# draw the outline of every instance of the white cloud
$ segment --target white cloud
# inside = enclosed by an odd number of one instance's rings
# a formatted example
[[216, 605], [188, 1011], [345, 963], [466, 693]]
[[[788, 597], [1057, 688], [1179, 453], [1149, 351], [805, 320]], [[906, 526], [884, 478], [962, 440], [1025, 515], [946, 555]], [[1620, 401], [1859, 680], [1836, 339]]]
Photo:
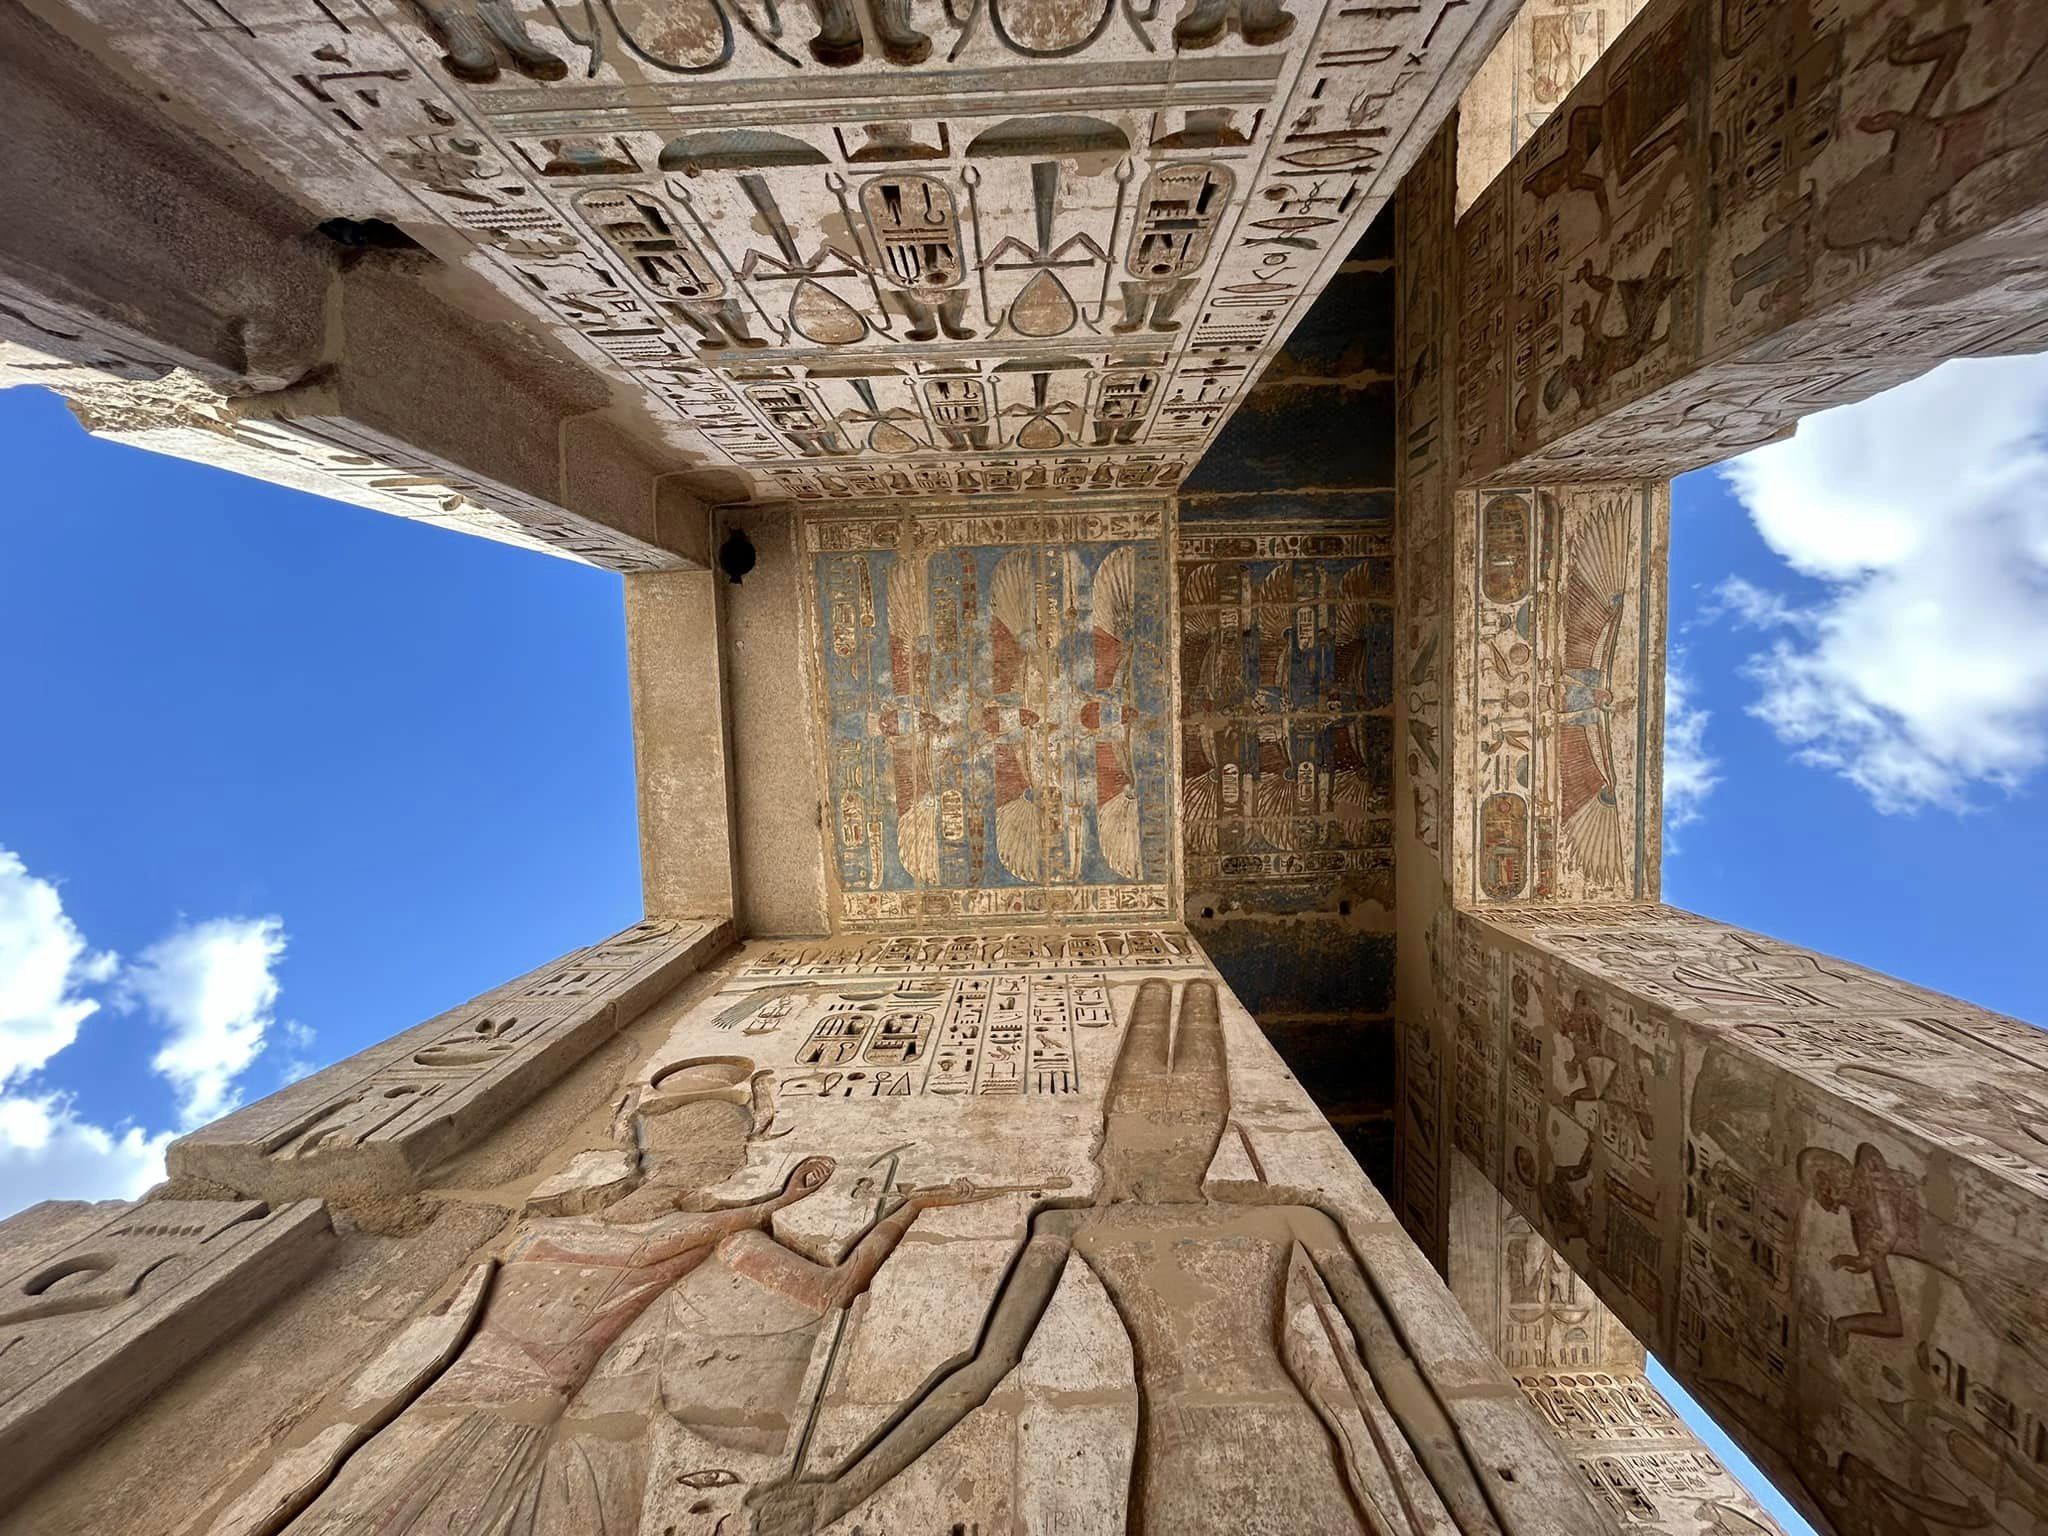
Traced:
[[317, 1070], [319, 1065], [313, 1054], [316, 1038], [315, 1030], [295, 1020], [285, 1020], [281, 1026], [281, 1033], [284, 1039], [288, 1054], [280, 1070], [282, 1084], [295, 1082]]
[[1730, 575], [1715, 589], [1713, 601], [1702, 612], [1706, 620], [1728, 617], [1739, 627], [1758, 629], [1810, 627], [1807, 615], [1795, 608], [1781, 595], [1758, 587], [1741, 576]]
[[[44, 1066], [73, 1044], [108, 999], [129, 1007], [140, 1001], [166, 1037], [151, 1065], [179, 1091], [181, 1123], [188, 1128], [226, 1111], [239, 1102], [233, 1083], [262, 1049], [280, 991], [273, 970], [287, 943], [280, 918], [223, 918], [183, 926], [148, 948], [136, 964], [123, 968], [114, 954], [94, 952], [65, 910], [57, 885], [29, 873], [20, 856], [0, 846], [0, 1216], [48, 1198], [133, 1198], [163, 1177], [164, 1148], [175, 1132], [149, 1130], [125, 1116], [109, 1127], [82, 1113], [75, 1096], [36, 1081]], [[301, 1075], [313, 1043], [313, 1031], [288, 1020], [283, 1031], [294, 1056], [286, 1072]]]
[[1699, 819], [1702, 803], [1719, 782], [1718, 762], [1706, 749], [1704, 735], [1711, 713], [1691, 703], [1692, 683], [1681, 652], [1669, 660], [1665, 686], [1665, 716], [1663, 770], [1663, 808], [1668, 851], [1674, 851], [1668, 834]]
[[131, 1123], [112, 1131], [79, 1118], [69, 1095], [0, 1094], [0, 1217], [47, 1199], [133, 1199], [164, 1177], [164, 1149], [173, 1132], [148, 1135]]
[[0, 1088], [33, 1072], [75, 1040], [80, 1025], [100, 1007], [99, 1001], [78, 994], [79, 986], [107, 981], [118, 962], [113, 954], [93, 954], [77, 927], [65, 913], [56, 885], [29, 874], [20, 856], [0, 846]]
[[1808, 763], [1834, 770], [1860, 787], [1881, 812], [1968, 807], [1975, 786], [2013, 789], [2048, 759], [2048, 443], [2048, 357], [1959, 360], [1881, 396], [1807, 419], [1792, 440], [1754, 451], [1722, 469], [1766, 542], [1819, 591], [1771, 592], [1737, 580], [1721, 588], [1719, 611], [1775, 635], [1745, 668], [1762, 692], [1751, 709]]
[[233, 1082], [262, 1052], [280, 990], [273, 969], [288, 941], [278, 916], [255, 918], [218, 918], [184, 926], [149, 947], [123, 977], [124, 986], [147, 1005], [169, 1036], [152, 1060], [152, 1068], [180, 1090], [180, 1118], [186, 1127], [198, 1126], [229, 1111], [241, 1101]]

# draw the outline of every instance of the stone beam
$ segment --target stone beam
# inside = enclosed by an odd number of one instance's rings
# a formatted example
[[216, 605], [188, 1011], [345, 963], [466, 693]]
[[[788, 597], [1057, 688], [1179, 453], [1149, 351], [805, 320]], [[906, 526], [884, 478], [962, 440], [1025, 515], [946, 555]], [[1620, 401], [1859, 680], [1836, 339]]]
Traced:
[[667, 457], [616, 420], [607, 383], [511, 324], [472, 313], [464, 277], [420, 251], [351, 250], [315, 230], [318, 220], [109, 77], [106, 67], [16, 7], [0, 14], [0, 87], [11, 145], [21, 164], [0, 236], [0, 384], [42, 384], [64, 394], [95, 433], [368, 507], [620, 570], [675, 568], [704, 561], [707, 517]]
[[636, 574], [625, 579], [627, 643], [632, 700], [643, 886], [646, 911], [658, 915], [734, 916], [736, 911], [735, 816], [724, 649], [723, 574], [712, 569]]
[[1645, 1350], [1570, 1266], [1496, 1190], [1467, 1158], [1453, 1152], [1450, 1163], [1452, 1237], [1446, 1278], [1463, 1309], [1578, 1469], [1590, 1490], [1628, 1531], [1674, 1536], [1777, 1536], [1779, 1528], [1682, 1419], [1645, 1375]]
[[1800, 0], [1736, 7], [1713, 0], [1658, 0], [1647, 6], [1458, 222], [1457, 480], [1466, 487], [1541, 479], [1588, 481], [1670, 476], [1786, 435], [1804, 414], [1878, 393], [1950, 357], [2037, 351], [2048, 345], [2039, 296], [2048, 274], [2048, 8], [2011, 2], [1959, 8], [1926, 0]]
[[2048, 1504], [2048, 1303], [2039, 1239], [2048, 1191], [2048, 1036], [2030, 1026], [1812, 952], [1657, 904], [1470, 910], [1455, 918], [1456, 1144], [1632, 1332], [1644, 1340], [1820, 1529], [1847, 1536], [1908, 1530], [2033, 1532]]
[[207, 1187], [275, 1201], [320, 1195], [342, 1203], [390, 1201], [421, 1188], [436, 1169], [478, 1142], [598, 1050], [732, 944], [731, 924], [716, 916], [697, 919], [650, 918], [595, 945], [581, 948], [183, 1136], [167, 1149], [167, 1168], [174, 1181], [197, 1180]]

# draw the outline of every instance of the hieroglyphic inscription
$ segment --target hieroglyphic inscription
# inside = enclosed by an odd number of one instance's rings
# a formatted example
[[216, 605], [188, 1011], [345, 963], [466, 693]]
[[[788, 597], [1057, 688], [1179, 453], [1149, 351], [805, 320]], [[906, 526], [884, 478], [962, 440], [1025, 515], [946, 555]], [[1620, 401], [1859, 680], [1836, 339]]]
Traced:
[[1383, 525], [1270, 528], [1206, 524], [1179, 536], [1181, 811], [1188, 905], [1219, 905], [1237, 890], [1264, 901], [1368, 899], [1392, 905], [1392, 530]]
[[1460, 949], [1495, 956], [1466, 970], [1474, 1028], [1494, 1027], [1492, 1084], [1461, 1078], [1459, 1091], [1492, 1092], [1503, 1139], [1489, 1173], [1504, 1194], [1713, 1410], [1802, 1507], [1845, 1533], [1896, 1530], [1906, 1514], [1963, 1530], [2030, 1532], [2048, 1487], [2039, 1426], [2048, 1407], [2048, 1365], [2030, 1341], [2042, 1331], [2045, 1272], [2029, 1233], [2048, 1185], [2048, 1051], [2033, 1028], [1844, 963], [1662, 906], [1490, 910], [1461, 917]]
[[1058, 1095], [1080, 1091], [1073, 1027], [1100, 1028], [1114, 1023], [1105, 974], [1065, 971], [1035, 974], [1005, 973], [905, 980], [890, 988], [856, 987], [820, 990], [820, 1000], [802, 1008], [823, 1008], [794, 1052], [795, 1070], [780, 1074], [776, 1091], [783, 1097], [893, 1098], [928, 1094], [943, 1097]]
[[1448, 739], [1446, 718], [1448, 578], [1455, 542], [1450, 533], [1450, 359], [1447, 334], [1454, 312], [1452, 255], [1457, 121], [1453, 115], [1419, 158], [1396, 197], [1396, 473], [1399, 514], [1396, 521], [1394, 828], [1397, 927], [1396, 980], [1398, 1111], [1396, 1142], [1397, 1209], [1408, 1232], [1433, 1262], [1444, 1262], [1450, 1010], [1441, 1005], [1436, 916], [1448, 900], [1441, 852]]
[[1914, 0], [1795, 0], [1792, 4], [1715, 6], [1660, 0], [1647, 6], [1465, 214], [1460, 373], [1461, 473], [1467, 484], [1503, 479], [1665, 477], [1786, 434], [1803, 414], [1870, 395], [1953, 355], [2005, 353], [2038, 344], [2038, 296], [2048, 278], [2038, 236], [2048, 124], [2048, 30], [2038, 9], [2004, 6], [1968, 19]]
[[800, 19], [714, 0], [682, 11], [465, 0], [353, 0], [234, 22], [228, 5], [141, 21], [121, 0], [78, 0], [91, 35], [168, 90], [210, 107], [223, 132], [262, 143], [287, 181], [316, 183], [309, 201], [444, 229], [476, 246], [479, 267], [506, 295], [647, 397], [700, 462], [733, 466], [755, 495], [803, 500], [1169, 488], [1185, 473], [1388, 196], [1442, 107], [1434, 87], [1489, 8], [1463, 0], [1349, 8], [1306, 0], [1215, 0], [1185, 8], [1015, 0], [981, 6], [834, 3]]
[[1109, 970], [1199, 965], [1201, 961], [1186, 933], [1176, 927], [1099, 929], [1069, 928], [1036, 931], [850, 936], [842, 939], [776, 942], [748, 952], [735, 973], [742, 979], [805, 979], [843, 976], [1092, 969]]

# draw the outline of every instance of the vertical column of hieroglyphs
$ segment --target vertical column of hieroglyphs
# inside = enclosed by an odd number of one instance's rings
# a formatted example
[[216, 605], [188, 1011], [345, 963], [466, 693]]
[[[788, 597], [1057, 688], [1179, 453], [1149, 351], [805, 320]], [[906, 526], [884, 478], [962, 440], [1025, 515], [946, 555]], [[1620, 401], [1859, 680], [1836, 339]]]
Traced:
[[1478, 400], [1463, 466], [1468, 481], [1670, 475], [1784, 434], [1805, 413], [1881, 390], [1949, 356], [2037, 349], [2044, 341], [2037, 296], [2045, 276], [2040, 233], [2048, 179], [2048, 11], [2003, 2], [1963, 9], [1915, 0], [1798, 0], [1767, 6], [1656, 0], [1523, 147], [1493, 193], [1500, 197], [1502, 286], [1477, 301], [1501, 307], [1506, 322], [1461, 360]]
[[1453, 418], [1451, 403], [1454, 301], [1452, 252], [1455, 218], [1457, 118], [1451, 118], [1404, 179], [1396, 200], [1396, 548], [1394, 818], [1397, 934], [1396, 971], [1398, 1117], [1396, 1132], [1396, 1208], [1410, 1235], [1440, 1267], [1445, 1261], [1448, 1013], [1439, 1006], [1448, 906], [1443, 831], [1447, 774], [1446, 662]]
[[1499, 1067], [1481, 1115], [1504, 1130], [1485, 1172], [1520, 1213], [1820, 1525], [1846, 1535], [1904, 1530], [2034, 1532], [2048, 1507], [2048, 1363], [2038, 1341], [2048, 1326], [2039, 1235], [2048, 1187], [2048, 1036], [2023, 1024], [1828, 958], [1665, 907], [1632, 905], [1461, 916], [1462, 1006], [1491, 1032]]

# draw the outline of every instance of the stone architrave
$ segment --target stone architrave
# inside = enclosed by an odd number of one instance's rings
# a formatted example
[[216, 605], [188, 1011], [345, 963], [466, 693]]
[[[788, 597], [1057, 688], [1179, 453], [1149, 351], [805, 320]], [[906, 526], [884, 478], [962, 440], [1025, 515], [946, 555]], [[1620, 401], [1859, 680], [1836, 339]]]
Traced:
[[1448, 1281], [1465, 1311], [1578, 1468], [1589, 1489], [1627, 1530], [1669, 1536], [1779, 1536], [1779, 1528], [1654, 1386], [1645, 1372], [1645, 1351], [1584, 1280], [1486, 1180], [1469, 1159], [1453, 1151]]
[[1710, 0], [1659, 0], [1645, 7], [1460, 220], [1463, 328], [1469, 336], [1458, 362], [1461, 484], [1668, 477], [1789, 434], [1800, 416], [1880, 392], [1950, 357], [2038, 351], [2047, 340], [2039, 298], [2048, 281], [2048, 10], [2025, 3], [1958, 8], [1931, 0], [1797, 0], [1749, 5]]
[[245, 1193], [276, 1199], [314, 1193], [337, 1197], [410, 1191], [432, 1167], [481, 1137], [645, 1011], [731, 941], [730, 924], [720, 920], [649, 919], [595, 946], [576, 951], [173, 1142], [167, 1156], [170, 1173], [214, 1181]]
[[1812, 952], [1660, 905], [1470, 911], [1457, 918], [1458, 1143], [1521, 1214], [1722, 1423], [1819, 1527], [1848, 1536], [1913, 1528], [2031, 1534], [2048, 1509], [2048, 1270], [2038, 1246], [2048, 1185], [2048, 1033]]
[[1458, 208], [1461, 213], [1494, 179], [1565, 99], [1643, 5], [1645, 0], [1524, 0], [1508, 29], [1464, 91], [1458, 113]]
[[225, 1343], [238, 1328], [303, 1277], [331, 1251], [333, 1230], [323, 1204], [307, 1199], [274, 1211], [261, 1201], [160, 1201], [131, 1206], [56, 1253], [44, 1255], [0, 1281], [0, 1509], [103, 1432], [190, 1362]]
[[362, 0], [349, 6], [171, 7], [148, 0], [31, 0], [35, 18], [173, 109], [321, 218], [341, 216], [359, 241], [401, 232], [462, 273], [475, 312], [516, 324], [599, 376], [720, 500], [817, 504], [1170, 490], [1182, 480], [1364, 232], [1506, 21], [1513, 0], [1424, 0], [1362, 8], [1318, 0], [1205, 0], [1183, 8], [1109, 0], [1013, 0], [950, 12], [888, 0], [828, 0], [823, 11], [787, 20], [707, 3], [679, 27], [667, 11], [608, 5], [582, 13], [522, 0]]

